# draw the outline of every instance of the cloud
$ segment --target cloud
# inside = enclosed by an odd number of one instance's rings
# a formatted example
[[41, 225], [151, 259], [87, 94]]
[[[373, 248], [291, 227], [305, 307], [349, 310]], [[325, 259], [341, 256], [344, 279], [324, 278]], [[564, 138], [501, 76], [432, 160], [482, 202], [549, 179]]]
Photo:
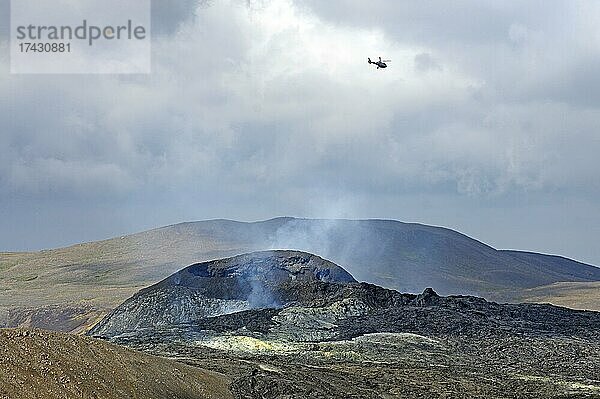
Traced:
[[[0, 81], [0, 201], [19, 196], [37, 204], [61, 197], [78, 206], [124, 207], [123, 198], [134, 198], [138, 208], [150, 210], [152, 224], [201, 217], [259, 218], [283, 214], [326, 217], [325, 204], [353, 204], [344, 217], [424, 217], [424, 221], [479, 226], [479, 220], [443, 218], [435, 208], [419, 209], [427, 203], [461, 214], [476, 207], [493, 212], [518, 198], [530, 198], [534, 207], [541, 197], [560, 208], [566, 195], [588, 201], [587, 210], [596, 207], [600, 186], [595, 174], [599, 164], [597, 76], [599, 30], [591, 21], [599, 7], [589, 3], [547, 2], [441, 2], [413, 3], [348, 1], [344, 2], [283, 1], [215, 2], [155, 0], [153, 15], [153, 74], [146, 76], [7, 76]], [[387, 70], [375, 70], [365, 59], [381, 56], [393, 61]], [[140, 218], [131, 220], [134, 229], [141, 225]]]
[[[196, 10], [210, 7], [212, 1], [208, 0], [151, 0], [151, 25], [153, 35], [158, 37], [176, 34], [182, 25], [193, 20], [196, 14]], [[0, 0], [0, 39], [8, 39], [10, 35], [10, 0]]]
[[[536, 120], [549, 118], [542, 107], [509, 104], [535, 95], [533, 88], [527, 93], [511, 92], [492, 80], [496, 77], [473, 73], [455, 60], [437, 61], [445, 56], [434, 47], [395, 40], [381, 26], [359, 27], [331, 25], [305, 9], [288, 2], [266, 3], [249, 8], [236, 3], [201, 6], [190, 11], [191, 3], [177, 7], [157, 6], [170, 9], [162, 24], [173, 35], [155, 39], [155, 76], [128, 79], [115, 77], [72, 79], [59, 85], [42, 84], [42, 92], [32, 95], [30, 79], [15, 78], [6, 84], [14, 96], [3, 98], [13, 115], [9, 136], [18, 136], [10, 152], [23, 166], [44, 165], [44, 160], [53, 159], [69, 163], [82, 157], [101, 168], [115, 164], [140, 185], [180, 177], [181, 181], [203, 176], [199, 168], [223, 175], [236, 185], [238, 180], [254, 179], [260, 184], [285, 184], [291, 177], [309, 186], [320, 170], [328, 170], [324, 184], [336, 183], [340, 174], [350, 190], [381, 189], [393, 182], [403, 185], [434, 185], [454, 181], [457, 193], [503, 192], [511, 187], [542, 188], [551, 184], [552, 176], [545, 178], [538, 173], [553, 149], [551, 140], [545, 142], [533, 128]], [[397, 61], [391, 70], [377, 76], [360, 61], [375, 48]], [[29, 121], [27, 105], [35, 95], [42, 106], [37, 120]], [[506, 35], [523, 39], [524, 30], [510, 23]], [[534, 142], [542, 147], [530, 154], [522, 147]], [[44, 130], [63, 137], [60, 141], [51, 140]], [[50, 170], [43, 168], [30, 174], [41, 177]], [[129, 184], [111, 178], [117, 188]], [[516, 114], [529, 129], [512, 120]], [[301, 158], [296, 155], [297, 148], [305, 149]], [[406, 59], [414, 59], [416, 71], [412, 67]], [[562, 112], [575, 114], [564, 105]], [[423, 119], [436, 118], [435, 125]], [[503, 116], [498, 109], [511, 110]], [[531, 84], [551, 89], [543, 83]], [[550, 136], [563, 133], [544, 132]]]
[[192, 21], [196, 14], [196, 9], [200, 8], [209, 7], [211, 3], [209, 0], [151, 0], [152, 14], [152, 31], [153, 35], [174, 35], [185, 22]]
[[428, 53], [421, 53], [414, 56], [414, 61], [416, 70], [421, 72], [438, 71], [443, 71], [442, 66]]
[[9, 29], [10, 23], [10, 0], [0, 0], [0, 40], [8, 38], [10, 33]]

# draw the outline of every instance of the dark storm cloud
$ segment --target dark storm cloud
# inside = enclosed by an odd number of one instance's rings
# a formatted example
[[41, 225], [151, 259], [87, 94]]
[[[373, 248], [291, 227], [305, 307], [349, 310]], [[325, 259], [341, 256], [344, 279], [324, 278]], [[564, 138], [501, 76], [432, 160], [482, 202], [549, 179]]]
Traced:
[[[211, 6], [211, 0], [151, 0], [152, 30], [153, 34], [158, 35], [170, 35], [176, 33], [182, 24], [193, 19], [196, 13], [198, 6], [202, 8]], [[10, 25], [10, 0], [0, 0], [0, 39], [9, 37], [10, 33], [9, 27]]]
[[428, 72], [434, 70], [442, 71], [442, 66], [428, 53], [418, 53], [414, 58], [415, 67], [418, 71], [423, 72]]
[[600, 107], [600, 77], [597, 72], [600, 68], [600, 54], [591, 54], [583, 56], [575, 62], [566, 65], [559, 70], [546, 75], [546, 79], [537, 79], [533, 76], [526, 90], [517, 91], [516, 95], [522, 95], [524, 100], [546, 101], [550, 99], [554, 101], [566, 103], [575, 107], [590, 108], [596, 108]]
[[496, 101], [553, 101], [585, 106], [592, 104], [597, 105], [598, 81], [596, 71], [598, 67], [598, 32], [593, 22], [600, 14], [597, 3], [578, 1], [571, 2], [559, 0], [547, 1], [508, 1], [504, 2], [488, 1], [474, 2], [470, 1], [448, 2], [444, 1], [416, 2], [392, 2], [381, 0], [367, 2], [351, 0], [340, 3], [302, 0], [302, 4], [330, 22], [344, 26], [359, 26], [365, 28], [378, 28], [395, 41], [427, 46], [433, 54], [425, 52], [414, 59], [416, 68], [425, 67], [434, 55], [445, 58], [449, 62], [460, 63], [461, 68], [485, 82], [485, 87], [504, 97]]
[[565, 1], [552, 1], [535, 0], [526, 2], [516, 1], [461, 1], [449, 2], [442, 0], [429, 1], [425, 4], [415, 1], [392, 2], [385, 0], [377, 0], [366, 2], [359, 0], [352, 0], [337, 2], [328, 2], [316, 0], [303, 0], [299, 2], [331, 22], [350, 26], [379, 27], [398, 40], [431, 44], [435, 43], [450, 46], [456, 43], [463, 45], [493, 44], [507, 40], [507, 28], [513, 23], [527, 18], [535, 27], [545, 23], [547, 18], [557, 19], [565, 16], [564, 10], [572, 7]]
[[172, 34], [176, 32], [182, 24], [194, 18], [196, 14], [196, 9], [200, 6], [207, 7], [211, 5], [209, 0], [151, 0], [152, 12], [152, 28], [153, 34], [159, 35], [168, 34]]

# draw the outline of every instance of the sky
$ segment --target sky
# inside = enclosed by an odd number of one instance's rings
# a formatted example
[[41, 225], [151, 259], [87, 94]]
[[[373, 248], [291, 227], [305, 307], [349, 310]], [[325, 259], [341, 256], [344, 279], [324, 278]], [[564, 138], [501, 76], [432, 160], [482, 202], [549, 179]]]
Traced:
[[[37, 250], [116, 236], [178, 222], [218, 218], [252, 221], [281, 216], [332, 218], [385, 218], [450, 227], [499, 248], [523, 249], [563, 255], [600, 266], [600, 156], [600, 2], [591, 1], [361, 1], [276, 0], [240, 1], [153, 0], [152, 19], [152, 73], [147, 75], [9, 75], [8, 0], [0, 2], [0, 251]], [[377, 70], [366, 61], [380, 56], [392, 61], [387, 69]]]

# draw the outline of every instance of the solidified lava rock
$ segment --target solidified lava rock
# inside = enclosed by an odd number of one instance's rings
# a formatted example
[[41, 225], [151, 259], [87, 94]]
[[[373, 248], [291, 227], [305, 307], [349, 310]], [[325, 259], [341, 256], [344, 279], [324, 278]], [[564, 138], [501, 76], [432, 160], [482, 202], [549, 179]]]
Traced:
[[277, 251], [256, 252], [229, 258], [195, 264], [187, 267], [156, 284], [142, 290], [119, 306], [90, 331], [91, 335], [108, 337], [138, 330], [142, 328], [166, 327], [186, 323], [191, 323], [201, 319], [253, 309], [280, 308], [295, 302], [306, 303], [324, 295], [320, 288], [334, 287], [337, 292], [338, 284], [356, 283], [355, 279], [346, 271], [337, 265], [312, 254], [296, 251]]

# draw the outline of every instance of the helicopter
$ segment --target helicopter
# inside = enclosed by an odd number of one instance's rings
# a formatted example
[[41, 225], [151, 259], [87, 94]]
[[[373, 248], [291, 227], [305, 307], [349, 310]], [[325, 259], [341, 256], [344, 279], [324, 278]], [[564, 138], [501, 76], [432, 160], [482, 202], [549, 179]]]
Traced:
[[377, 69], [384, 68], [388, 67], [387, 66], [386, 62], [387, 63], [391, 62], [391, 60], [384, 60], [382, 61], [381, 57], [379, 57], [379, 61], [372, 62], [370, 58], [368, 58], [368, 63], [377, 65]]

